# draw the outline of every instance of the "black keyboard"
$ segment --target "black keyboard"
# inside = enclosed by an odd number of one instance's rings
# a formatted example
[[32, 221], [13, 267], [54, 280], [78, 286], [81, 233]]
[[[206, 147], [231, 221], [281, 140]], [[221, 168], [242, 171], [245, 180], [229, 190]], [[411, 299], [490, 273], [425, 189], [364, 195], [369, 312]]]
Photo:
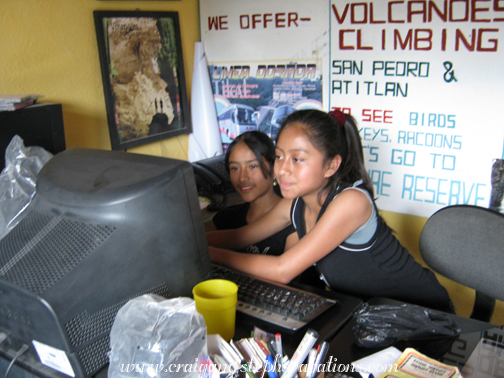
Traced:
[[226, 279], [236, 283], [238, 286], [238, 295], [237, 310], [248, 315], [258, 318], [266, 322], [291, 330], [296, 330], [307, 324], [335, 304], [335, 300], [323, 297], [319, 295], [281, 284], [276, 284], [260, 280], [228, 268], [213, 264], [214, 278]]

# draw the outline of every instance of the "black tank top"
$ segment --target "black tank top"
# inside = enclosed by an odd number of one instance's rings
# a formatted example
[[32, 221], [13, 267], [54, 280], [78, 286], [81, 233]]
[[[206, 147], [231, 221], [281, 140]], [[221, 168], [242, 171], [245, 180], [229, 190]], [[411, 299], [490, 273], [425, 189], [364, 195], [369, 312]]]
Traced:
[[[377, 213], [378, 221], [375, 233], [369, 242], [361, 245], [354, 245], [343, 243], [317, 262], [315, 266], [325, 283], [332, 289], [366, 299], [379, 296], [396, 299], [446, 311], [453, 312], [453, 308], [447, 292], [439, 283], [433, 273], [416, 262], [406, 249], [400, 244], [384, 221]], [[306, 231], [304, 215], [305, 211], [305, 204], [302, 198], [294, 199], [291, 211], [291, 218], [300, 239], [306, 235]], [[318, 215], [317, 222], [329, 206], [329, 203], [340, 193], [333, 188], [328, 195]]]

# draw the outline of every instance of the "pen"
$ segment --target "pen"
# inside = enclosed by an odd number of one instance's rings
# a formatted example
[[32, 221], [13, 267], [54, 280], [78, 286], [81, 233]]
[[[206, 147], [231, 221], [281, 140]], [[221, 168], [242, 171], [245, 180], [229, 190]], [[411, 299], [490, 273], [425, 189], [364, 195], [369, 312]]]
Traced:
[[276, 334], [275, 334], [276, 352], [281, 357], [283, 357], [282, 343], [281, 339], [281, 335], [282, 334], [278, 333]]
[[318, 338], [318, 333], [312, 329], [308, 329], [306, 333], [297, 348], [286, 370], [282, 375], [282, 378], [293, 378], [296, 374], [300, 366], [305, 359]]
[[283, 366], [283, 354], [282, 345], [281, 334], [276, 332], [275, 337], [275, 341], [277, 358], [279, 362], [278, 371], [278, 376], [281, 377], [284, 371]]
[[277, 376], [275, 372], [275, 363], [271, 354], [268, 354], [266, 357], [266, 367], [268, 374], [269, 378], [277, 378]]
[[324, 363], [329, 348], [329, 344], [325, 341], [319, 345], [319, 346], [317, 355], [315, 360], [314, 369], [311, 377], [308, 376], [308, 373], [305, 378], [315, 378], [320, 370], [319, 368], [321, 363]]
[[273, 338], [269, 338], [266, 344], [267, 344], [268, 350], [270, 355], [273, 357], [274, 361], [273, 367], [274, 367], [275, 372], [279, 372], [280, 365], [278, 365], [282, 362], [278, 362], [278, 356], [276, 352], [275, 342]]
[[309, 353], [308, 358], [308, 362], [306, 372], [306, 378], [312, 378], [316, 369], [315, 366], [315, 361], [317, 357], [317, 350], [316, 348], [312, 348]]
[[270, 353], [271, 354], [276, 356], [278, 354], [277, 352], [275, 340], [273, 338], [269, 338], [267, 343], [268, 349]]

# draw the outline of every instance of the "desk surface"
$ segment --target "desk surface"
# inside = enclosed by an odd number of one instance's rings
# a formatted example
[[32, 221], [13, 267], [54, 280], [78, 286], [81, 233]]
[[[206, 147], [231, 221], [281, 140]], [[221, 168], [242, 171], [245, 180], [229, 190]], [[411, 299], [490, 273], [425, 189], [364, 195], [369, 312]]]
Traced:
[[[255, 326], [272, 333], [281, 332], [284, 350], [287, 355], [292, 356], [308, 327], [316, 330], [319, 334], [318, 343], [326, 339], [330, 344], [327, 361], [331, 360], [330, 369], [333, 373], [340, 366], [347, 366], [354, 361], [379, 351], [382, 348], [361, 348], [356, 345], [353, 334], [353, 328], [356, 324], [353, 314], [362, 303], [359, 299], [328, 291], [326, 295], [336, 299], [338, 303], [306, 326], [294, 333], [287, 333], [281, 329], [262, 322], [254, 318], [238, 313], [234, 340], [248, 337]], [[401, 350], [410, 346], [442, 362], [462, 368], [479, 341], [483, 333], [487, 333], [492, 337], [497, 338], [501, 346], [504, 338], [504, 330], [500, 329], [495, 332], [495, 325], [466, 318], [455, 315], [451, 315], [462, 331], [460, 336], [456, 338], [424, 341], [416, 345], [394, 345]], [[36, 377], [16, 366], [10, 374], [14, 377]], [[382, 298], [378, 298], [368, 302], [372, 304], [388, 304], [397, 302]], [[94, 377], [103, 378], [107, 377], [107, 367], [103, 367]], [[348, 377], [361, 377], [358, 373], [345, 372]], [[325, 374], [329, 378], [342, 377], [337, 374]], [[299, 285], [303, 290], [308, 288]], [[4, 359], [3, 367], [7, 366]], [[62, 377], [64, 376], [56, 374], [55, 376]], [[442, 352], [441, 356], [437, 355]]]
[[[305, 334], [307, 329], [311, 328], [317, 331], [319, 335], [318, 343], [324, 340], [329, 341], [339, 332], [352, 317], [355, 311], [362, 303], [361, 299], [345, 295], [327, 291], [321, 292], [317, 289], [310, 288], [304, 285], [296, 284], [295, 286], [301, 289], [314, 292], [336, 300], [337, 303], [306, 326], [293, 333], [287, 333], [283, 328], [277, 327], [241, 313], [237, 312], [235, 332], [234, 340], [250, 337], [255, 325], [268, 333], [281, 333], [284, 353], [291, 357]], [[107, 367], [105, 367], [96, 374], [95, 378], [103, 378], [107, 377]]]
[[[324, 340], [329, 341], [333, 339], [338, 333], [352, 318], [353, 314], [359, 307], [363, 303], [360, 299], [330, 291], [324, 291], [299, 284], [292, 285], [301, 289], [314, 292], [336, 300], [337, 303], [311, 322], [306, 326], [293, 333], [286, 332], [283, 328], [277, 327], [241, 313], [237, 312], [235, 332], [234, 340], [250, 337], [251, 332], [256, 326], [267, 332], [274, 333], [281, 333], [284, 353], [291, 357], [294, 353], [305, 333], [308, 328], [316, 330], [319, 334], [318, 344]], [[107, 377], [107, 367], [105, 367], [94, 376], [97, 378], [103, 378]]]

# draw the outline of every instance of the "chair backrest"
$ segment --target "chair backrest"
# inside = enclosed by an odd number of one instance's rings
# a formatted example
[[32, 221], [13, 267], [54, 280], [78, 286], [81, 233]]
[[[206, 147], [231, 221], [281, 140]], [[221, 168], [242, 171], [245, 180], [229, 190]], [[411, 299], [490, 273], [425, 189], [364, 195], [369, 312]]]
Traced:
[[[420, 237], [420, 252], [425, 262], [434, 270], [442, 275], [466, 286], [476, 290], [477, 300], [471, 317], [489, 321], [493, 311], [493, 307], [496, 299], [504, 300], [504, 215], [493, 210], [471, 205], [456, 205], [443, 208], [432, 215], [425, 224]], [[487, 305], [491, 304], [491, 310], [487, 309], [484, 314], [479, 314], [477, 308], [483, 298]]]

